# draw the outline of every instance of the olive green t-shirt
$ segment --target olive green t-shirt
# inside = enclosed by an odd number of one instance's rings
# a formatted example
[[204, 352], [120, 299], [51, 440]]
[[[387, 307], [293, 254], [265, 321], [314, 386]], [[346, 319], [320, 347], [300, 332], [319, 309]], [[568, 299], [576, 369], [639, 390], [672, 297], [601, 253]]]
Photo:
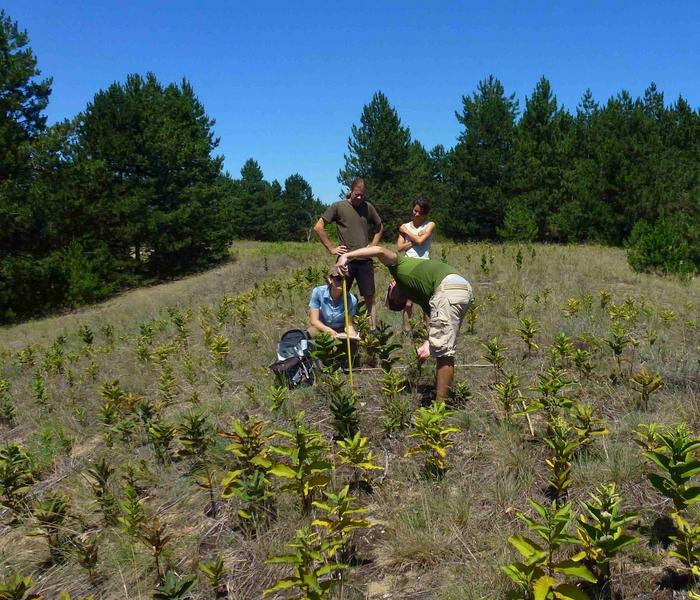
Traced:
[[396, 265], [388, 267], [400, 290], [413, 302], [419, 304], [426, 314], [430, 314], [429, 301], [438, 286], [447, 275], [459, 273], [455, 268], [438, 260], [414, 258], [399, 255]]
[[356, 209], [348, 200], [341, 200], [329, 206], [321, 217], [327, 223], [336, 223], [338, 235], [341, 244], [346, 246], [349, 252], [367, 246], [369, 242], [369, 224], [372, 223], [376, 232], [381, 226], [381, 220], [373, 205], [365, 201]]

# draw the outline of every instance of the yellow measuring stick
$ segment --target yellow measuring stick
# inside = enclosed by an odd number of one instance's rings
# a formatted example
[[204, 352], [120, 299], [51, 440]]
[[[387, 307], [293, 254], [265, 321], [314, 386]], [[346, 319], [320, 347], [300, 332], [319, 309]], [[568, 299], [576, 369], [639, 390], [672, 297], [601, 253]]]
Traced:
[[352, 360], [351, 357], [351, 345], [349, 327], [349, 313], [346, 280], [344, 276], [342, 281], [343, 293], [344, 310], [345, 324], [345, 329], [347, 349], [349, 380], [351, 391], [353, 388]]

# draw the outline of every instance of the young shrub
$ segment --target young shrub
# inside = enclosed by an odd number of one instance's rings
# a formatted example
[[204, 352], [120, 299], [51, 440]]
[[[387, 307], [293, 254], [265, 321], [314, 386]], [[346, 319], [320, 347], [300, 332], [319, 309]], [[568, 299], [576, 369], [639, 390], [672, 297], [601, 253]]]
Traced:
[[697, 271], [700, 258], [700, 248], [691, 246], [693, 238], [690, 234], [689, 225], [678, 218], [672, 219], [661, 219], [652, 225], [644, 221], [638, 221], [634, 226], [627, 242], [628, 247], [627, 256], [628, 261], [633, 270], [644, 272], [672, 273], [682, 275], [688, 275]]
[[354, 319], [354, 325], [356, 330], [360, 336], [361, 339], [368, 337], [370, 333], [370, 316], [363, 301], [361, 301]]
[[542, 439], [552, 452], [552, 457], [545, 460], [552, 471], [548, 482], [550, 495], [557, 503], [568, 495], [568, 488], [571, 482], [572, 457], [579, 446], [579, 440], [568, 423], [558, 416], [554, 416], [548, 423], [548, 435]]
[[605, 341], [612, 351], [617, 365], [619, 374], [622, 375], [622, 356], [626, 347], [632, 343], [632, 339], [623, 326], [619, 323], [613, 323], [610, 330], [610, 337], [605, 339]]
[[662, 387], [663, 383], [663, 380], [660, 374], [650, 374], [642, 367], [638, 373], [630, 380], [639, 393], [639, 406], [644, 410], [648, 410], [649, 400], [652, 394]]
[[700, 472], [700, 461], [695, 459], [696, 452], [700, 447], [700, 438], [693, 438], [689, 429], [685, 423], [681, 423], [671, 430], [658, 433], [655, 441], [659, 447], [643, 451], [643, 456], [659, 468], [661, 474], [653, 473], [647, 474], [649, 481], [662, 495], [670, 499], [673, 503], [676, 511], [680, 511], [695, 503], [700, 502], [700, 486], [693, 485], [692, 477]]
[[393, 331], [389, 325], [380, 320], [375, 331], [374, 336], [377, 342], [375, 348], [375, 354], [379, 362], [379, 367], [385, 372], [391, 370], [393, 366], [399, 359], [395, 352], [401, 348], [401, 344], [392, 343]]
[[350, 465], [353, 470], [353, 475], [351, 483], [353, 488], [359, 487], [360, 481], [369, 486], [368, 472], [375, 470], [383, 470], [381, 467], [373, 463], [373, 454], [367, 444], [367, 437], [362, 437], [358, 431], [353, 437], [338, 441], [337, 444], [340, 448], [337, 455], [341, 465]]
[[270, 458], [270, 442], [277, 434], [268, 432], [266, 423], [251, 417], [246, 422], [236, 419], [232, 420], [231, 431], [220, 434], [232, 441], [226, 449], [234, 458], [233, 470], [229, 471], [222, 480], [222, 498], [237, 497], [242, 503], [242, 507], [237, 512], [241, 519], [254, 525], [270, 514], [270, 500], [272, 496], [269, 478], [272, 462]]
[[160, 561], [160, 557], [167, 544], [173, 537], [171, 534], [165, 534], [166, 525], [160, 523], [159, 517], [154, 517], [149, 525], [145, 523], [140, 523], [137, 533], [137, 537], [146, 547], [151, 553], [154, 559], [157, 573], [158, 581], [162, 583], [163, 577]]
[[88, 572], [88, 576], [91, 584], [95, 584], [96, 567], [98, 562], [99, 546], [99, 542], [96, 536], [85, 536], [81, 537], [77, 537], [72, 540], [74, 554], [78, 564]]
[[545, 410], [550, 418], [559, 414], [560, 409], [565, 408], [570, 408], [574, 405], [572, 399], [562, 393], [573, 381], [566, 378], [567, 372], [552, 367], [543, 373], [538, 374], [538, 386], [531, 389], [538, 395], [527, 404], [526, 412], [530, 412], [540, 410]]
[[554, 502], [549, 509], [533, 500], [528, 500], [538, 516], [532, 518], [522, 513], [516, 515], [540, 540], [540, 544], [528, 537], [518, 535], [509, 537], [508, 541], [523, 557], [523, 562], [514, 562], [501, 568], [515, 585], [521, 598], [541, 600], [581, 600], [588, 597], [573, 584], [568, 582], [568, 578], [574, 577], [592, 583], [596, 583], [596, 578], [581, 561], [586, 557], [586, 552], [579, 552], [571, 557], [560, 560], [555, 559], [563, 548], [578, 544], [578, 539], [568, 532], [573, 517], [571, 504], [567, 503], [558, 508]]
[[575, 351], [574, 345], [571, 337], [562, 332], [563, 333], [558, 334], [550, 348], [549, 353], [552, 363], [554, 367], [565, 365], [574, 357]]
[[183, 419], [177, 429], [178, 435], [179, 455], [187, 457], [192, 457], [196, 461], [200, 463], [205, 460], [205, 457], [213, 441], [214, 429], [209, 420], [204, 412], [189, 412]]
[[112, 526], [117, 524], [117, 509], [115, 499], [110, 489], [109, 481], [114, 472], [114, 468], [109, 465], [104, 457], [89, 468], [84, 476], [90, 485], [92, 489], [106, 525]]
[[446, 426], [445, 421], [453, 413], [447, 410], [444, 401], [439, 402], [435, 401], [430, 408], [420, 407], [414, 414], [412, 424], [414, 429], [408, 436], [418, 439], [419, 443], [408, 450], [404, 456], [422, 455], [425, 460], [425, 473], [429, 476], [441, 476], [445, 470], [445, 465], [444, 461], [447, 451], [454, 443], [448, 438], [451, 433], [459, 432], [459, 428]]
[[402, 374], [396, 370], [383, 371], [381, 382], [382, 390], [382, 402], [381, 406], [383, 414], [382, 426], [387, 433], [391, 433], [392, 431], [404, 429], [410, 421], [411, 411], [409, 400], [403, 394], [406, 388], [406, 381]]
[[198, 568], [204, 575], [207, 582], [214, 592], [214, 596], [217, 600], [226, 598], [228, 595], [224, 579], [228, 573], [221, 556], [217, 556], [215, 559], [205, 560], [199, 563]]
[[24, 576], [18, 572], [14, 572], [0, 580], [0, 600], [42, 600], [43, 596], [30, 592], [33, 584], [33, 579], [31, 575]]
[[467, 333], [471, 335], [475, 334], [475, 326], [479, 316], [479, 310], [480, 306], [476, 302], [472, 301], [467, 307], [467, 311], [465, 317], [465, 321], [467, 325]]
[[154, 450], [157, 459], [160, 464], [165, 464], [170, 461], [171, 455], [170, 446], [177, 432], [176, 427], [164, 421], [154, 421], [148, 429], [148, 438]]
[[276, 413], [280, 411], [288, 403], [288, 390], [287, 386], [282, 386], [272, 385], [268, 391], [267, 397], [271, 410]]
[[289, 464], [278, 464], [273, 466], [269, 472], [274, 475], [291, 481], [281, 489], [293, 490], [298, 496], [303, 514], [309, 514], [315, 492], [322, 489], [330, 482], [333, 465], [326, 460], [327, 448], [320, 434], [306, 427], [302, 421], [304, 413], [297, 414], [293, 431], [278, 430], [274, 433], [290, 441], [288, 445], [273, 445], [271, 450], [288, 459]]
[[482, 343], [481, 346], [487, 351], [482, 357], [488, 362], [494, 366], [496, 374], [496, 376], [503, 373], [503, 368], [505, 364], [506, 355], [505, 354], [506, 347], [500, 345], [497, 338], [494, 337], [486, 343]]
[[51, 556], [54, 557], [62, 541], [62, 534], [64, 530], [64, 523], [68, 516], [70, 509], [70, 497], [60, 493], [47, 492], [44, 497], [36, 501], [33, 505], [31, 511], [34, 528], [29, 535], [45, 537], [48, 545]]
[[11, 427], [14, 423], [16, 414], [16, 409], [10, 393], [10, 384], [8, 380], [4, 379], [0, 379], [0, 423]]
[[676, 534], [670, 537], [674, 544], [673, 549], [669, 553], [670, 556], [677, 558], [686, 569], [691, 580], [696, 584], [700, 576], [700, 525], [693, 525], [678, 513], [672, 513], [672, 518], [675, 526]]
[[519, 320], [519, 327], [515, 330], [519, 337], [522, 339], [526, 346], [526, 352], [525, 356], [530, 356], [533, 349], [538, 350], [539, 346], [534, 341], [535, 336], [539, 330], [537, 326], [537, 322], [530, 316], [528, 316]]
[[322, 365], [332, 371], [341, 368], [338, 358], [339, 354], [338, 350], [341, 346], [341, 341], [335, 338], [326, 332], [322, 332], [311, 341], [309, 352], [312, 357]]
[[40, 371], [36, 370], [35, 372], [32, 386], [34, 398], [37, 403], [42, 410], [46, 410], [49, 406], [49, 396], [47, 392], [45, 383]]
[[591, 443], [594, 436], [607, 435], [609, 432], [603, 420], [595, 417], [595, 410], [592, 406], [577, 402], [570, 408], [569, 415], [572, 420], [572, 426], [578, 437], [578, 442], [581, 449], [585, 448]]
[[[359, 516], [367, 512], [365, 508], [356, 504], [357, 499], [349, 494], [349, 486], [345, 485], [337, 494], [324, 490], [325, 501], [313, 501], [313, 506], [322, 513], [311, 524], [323, 529], [327, 539], [338, 543], [338, 548], [333, 556], [329, 556], [339, 562], [350, 562], [354, 556], [355, 552], [352, 542], [352, 534], [357, 529], [369, 529], [371, 525], [369, 521]], [[343, 572], [341, 570], [340, 575], [341, 580], [339, 595], [342, 599]]]
[[16, 444], [11, 442], [0, 448], [0, 505], [9, 509], [16, 515], [26, 511], [26, 498], [29, 491], [29, 486], [33, 481], [32, 466], [30, 456]]
[[515, 409], [522, 399], [522, 395], [519, 386], [519, 377], [513, 373], [508, 372], [500, 383], [496, 383], [493, 387], [495, 392], [495, 400], [503, 415], [506, 422], [510, 422]]
[[339, 581], [338, 575], [340, 571], [347, 569], [347, 565], [331, 561], [328, 557], [335, 556], [340, 547], [340, 542], [336, 539], [322, 539], [320, 535], [305, 528], [296, 531], [296, 542], [289, 544], [290, 553], [282, 555], [274, 556], [265, 561], [270, 564], [286, 564], [293, 568], [292, 574], [288, 577], [281, 579], [265, 590], [263, 596], [267, 596], [285, 590], [293, 590], [297, 593], [297, 597], [312, 600], [321, 600], [330, 596], [332, 589]]
[[157, 586], [152, 596], [154, 600], [188, 600], [192, 598], [190, 593], [196, 583], [196, 579], [194, 575], [179, 577], [173, 571], [168, 571], [163, 579], [161, 584]]
[[208, 492], [209, 498], [209, 504], [205, 512], [210, 516], [216, 513], [217, 504], [214, 492], [214, 472], [209, 463], [207, 453], [213, 441], [213, 428], [204, 412], [190, 412], [184, 418], [178, 429], [179, 456], [191, 457], [193, 461], [191, 474], [194, 475], [197, 485]]
[[576, 368], [584, 377], [590, 376], [594, 369], [591, 359], [591, 355], [589, 351], [585, 349], [578, 348], [574, 350], [573, 361]]
[[128, 535], [132, 536], [136, 536], [141, 524], [145, 522], [145, 515], [144, 502], [139, 496], [137, 491], [133, 485], [126, 483], [123, 488], [124, 492], [124, 498], [118, 502], [121, 510], [121, 515], [118, 520], [123, 526]]
[[639, 514], [621, 513], [619, 508], [621, 497], [616, 491], [614, 482], [599, 487], [594, 494], [590, 494], [590, 500], [581, 502], [584, 511], [579, 516], [576, 526], [577, 532], [590, 564], [594, 564], [598, 581], [597, 586], [601, 591], [606, 590], [610, 597], [615, 597], [611, 588], [612, 583], [610, 577], [610, 562], [622, 549], [638, 541], [638, 536], [630, 535], [625, 533], [625, 526], [631, 522], [639, 518]]
[[634, 432], [635, 436], [634, 443], [641, 447], [644, 452], [649, 451], [657, 450], [661, 449], [661, 443], [659, 437], [663, 430], [663, 427], [657, 423], [652, 423], [648, 424], [641, 424], [638, 430]]
[[566, 318], [570, 318], [574, 317], [579, 314], [581, 308], [581, 304], [580, 299], [573, 297], [567, 299], [564, 308], [562, 309], [562, 313]]
[[359, 420], [356, 405], [355, 394], [351, 391], [345, 390], [340, 393], [335, 394], [331, 397], [329, 407], [334, 420], [334, 424], [339, 438], [351, 438], [359, 431]]

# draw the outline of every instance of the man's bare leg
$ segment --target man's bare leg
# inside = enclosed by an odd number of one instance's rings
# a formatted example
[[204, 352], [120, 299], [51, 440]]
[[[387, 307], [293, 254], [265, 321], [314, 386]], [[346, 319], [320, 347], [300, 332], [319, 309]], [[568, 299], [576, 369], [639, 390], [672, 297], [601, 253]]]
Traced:
[[376, 309], [375, 296], [373, 295], [364, 296], [365, 304], [369, 315], [370, 329], [376, 329]]
[[437, 357], [436, 378], [436, 400], [446, 401], [449, 397], [449, 392], [453, 382], [454, 376], [454, 368], [455, 360], [453, 356], [445, 356], [441, 357]]

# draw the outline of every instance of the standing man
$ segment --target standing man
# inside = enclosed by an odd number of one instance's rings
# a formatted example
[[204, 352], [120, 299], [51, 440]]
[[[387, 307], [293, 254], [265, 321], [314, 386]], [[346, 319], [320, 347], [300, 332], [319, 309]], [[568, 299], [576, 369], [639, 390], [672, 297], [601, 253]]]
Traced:
[[387, 291], [387, 306], [394, 311], [402, 311], [408, 299], [420, 305], [429, 319], [429, 339], [416, 350], [420, 361], [424, 361], [430, 356], [434, 356], [437, 362], [436, 377], [436, 400], [447, 400], [453, 381], [457, 337], [468, 306], [472, 299], [472, 288], [468, 281], [458, 273], [455, 268], [437, 260], [399, 256], [394, 252], [380, 246], [371, 246], [342, 254], [337, 262], [341, 272], [353, 265], [351, 259], [359, 259], [378, 258], [389, 270], [394, 278]]
[[[329, 206], [314, 227], [314, 230], [329, 253], [337, 258], [348, 252], [377, 245], [381, 239], [383, 230], [382, 222], [374, 206], [365, 200], [365, 184], [363, 178], [357, 178], [352, 183], [345, 200], [341, 200]], [[365, 302], [369, 315], [371, 330], [376, 328], [375, 286], [373, 264], [370, 256], [349, 263], [346, 274], [348, 289], [352, 286], [353, 281], [357, 280], [359, 291]], [[340, 245], [334, 246], [325, 231], [325, 226], [330, 223], [336, 223]], [[373, 226], [374, 236], [369, 244], [369, 224]]]

